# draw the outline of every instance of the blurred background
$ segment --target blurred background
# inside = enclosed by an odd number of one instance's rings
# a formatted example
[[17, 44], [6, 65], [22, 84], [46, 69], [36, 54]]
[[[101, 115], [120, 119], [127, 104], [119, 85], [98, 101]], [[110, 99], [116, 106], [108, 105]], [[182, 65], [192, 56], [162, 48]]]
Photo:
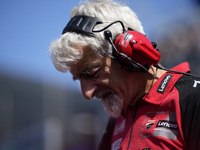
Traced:
[[[79, 4], [78, 0], [69, 1], [67, 0], [33, 0], [1, 0], [0, 3], [0, 104], [0, 150], [95, 150], [104, 131], [108, 118], [98, 100], [84, 100], [81, 94], [78, 82], [74, 82], [70, 74], [58, 72], [54, 67], [49, 56], [48, 51], [50, 43], [57, 38], [59, 38], [62, 31], [69, 19], [70, 10], [75, 6]], [[200, 69], [198, 65], [200, 62], [200, 0], [151, 0], [153, 1], [145, 0], [136, 1], [128, 0], [121, 1], [130, 6], [136, 13], [142, 22], [148, 38], [157, 43], [161, 53], [161, 64], [168, 68], [170, 68], [182, 62], [188, 61], [194, 74], [200, 75]]]

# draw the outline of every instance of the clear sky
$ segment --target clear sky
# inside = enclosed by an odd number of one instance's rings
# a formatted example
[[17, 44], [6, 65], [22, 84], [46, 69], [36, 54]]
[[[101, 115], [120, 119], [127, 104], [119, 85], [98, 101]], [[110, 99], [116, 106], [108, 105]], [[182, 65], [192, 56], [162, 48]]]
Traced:
[[[30, 80], [34, 82], [39, 82], [51, 84], [69, 89], [78, 90], [78, 83], [74, 85], [70, 73], [65, 74], [58, 72], [54, 67], [48, 53], [50, 42], [57, 38], [59, 38], [62, 30], [69, 20], [69, 14], [71, 9], [79, 3], [79, 0], [0, 0], [0, 73], [8, 76]], [[154, 32], [162, 29], [168, 24], [178, 18], [187, 18], [192, 10], [192, 0], [121, 0], [133, 9], [143, 23], [144, 29], [148, 36], [153, 38]]]

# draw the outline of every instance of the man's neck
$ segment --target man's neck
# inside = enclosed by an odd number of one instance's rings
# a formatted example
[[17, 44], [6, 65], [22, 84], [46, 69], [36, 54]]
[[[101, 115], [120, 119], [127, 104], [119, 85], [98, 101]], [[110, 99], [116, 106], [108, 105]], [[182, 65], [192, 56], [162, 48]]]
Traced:
[[[149, 92], [151, 88], [155, 83], [162, 75], [166, 73], [166, 71], [158, 69], [152, 66], [151, 68], [150, 66], [149, 73], [146, 73], [138, 72], [138, 78], [136, 79], [140, 80], [138, 82], [140, 83], [138, 88], [137, 94], [134, 98], [133, 96], [132, 99], [128, 105], [132, 105], [131, 106], [135, 105], [136, 102], [144, 96], [149, 93]], [[151, 74], [151, 75], [149, 74], [150, 72]]]
[[154, 76], [150, 76], [149, 74], [146, 75], [150, 77], [147, 77], [146, 87], [145, 90], [145, 94], [147, 94], [149, 92], [151, 88], [155, 83], [162, 75], [166, 73], [166, 71], [165, 70], [161, 70], [153, 66], [151, 66], [149, 70], [149, 72]]

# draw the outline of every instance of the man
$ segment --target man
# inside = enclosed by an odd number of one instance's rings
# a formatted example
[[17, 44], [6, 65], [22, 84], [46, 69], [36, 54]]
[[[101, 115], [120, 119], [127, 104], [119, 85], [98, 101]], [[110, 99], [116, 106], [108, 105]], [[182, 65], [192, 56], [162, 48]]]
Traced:
[[86, 99], [91, 99], [94, 97], [100, 99], [108, 115], [111, 116], [107, 129], [98, 149], [110, 150], [125, 149], [174, 149], [198, 149], [200, 145], [200, 129], [199, 125], [200, 121], [200, 103], [199, 99], [200, 79], [188, 73], [190, 71], [188, 63], [184, 63], [177, 66], [170, 70], [165, 69], [157, 64], [160, 58], [160, 54], [156, 49], [156, 45], [148, 40], [144, 34], [143, 28], [139, 20], [133, 11], [128, 7], [109, 0], [96, 0], [82, 4], [74, 8], [71, 12], [71, 20], [64, 29], [61, 38], [51, 43], [51, 56], [54, 64], [57, 69], [62, 72], [70, 71], [73, 76], [74, 80], [79, 80], [83, 94]]

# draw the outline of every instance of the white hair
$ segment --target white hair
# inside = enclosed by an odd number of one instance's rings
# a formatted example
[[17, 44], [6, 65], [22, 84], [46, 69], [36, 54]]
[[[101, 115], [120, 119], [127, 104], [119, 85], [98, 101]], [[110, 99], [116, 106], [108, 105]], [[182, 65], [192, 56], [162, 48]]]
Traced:
[[[51, 57], [54, 64], [57, 69], [62, 72], [65, 72], [70, 69], [69, 66], [70, 64], [74, 64], [83, 57], [82, 51], [75, 49], [80, 46], [86, 47], [84, 46], [89, 46], [93, 50], [96, 55], [102, 56], [103, 52], [107, 53], [112, 54], [112, 48], [108, 41], [105, 38], [103, 32], [95, 33], [95, 37], [84, 36], [84, 35], [73, 32], [68, 32], [63, 34], [60, 38], [51, 43], [50, 50]], [[112, 0], [94, 0], [90, 2], [87, 1], [72, 9], [70, 16], [71, 17], [78, 15], [85, 15], [99, 18], [104, 22], [96, 26], [95, 29], [101, 29], [110, 23], [118, 20], [122, 21], [126, 28], [129, 27], [139, 32], [144, 34], [143, 28], [138, 18], [134, 12], [126, 5], [115, 2]], [[108, 28], [112, 32], [113, 38], [118, 34], [122, 32], [122, 28], [120, 24], [115, 24]]]

